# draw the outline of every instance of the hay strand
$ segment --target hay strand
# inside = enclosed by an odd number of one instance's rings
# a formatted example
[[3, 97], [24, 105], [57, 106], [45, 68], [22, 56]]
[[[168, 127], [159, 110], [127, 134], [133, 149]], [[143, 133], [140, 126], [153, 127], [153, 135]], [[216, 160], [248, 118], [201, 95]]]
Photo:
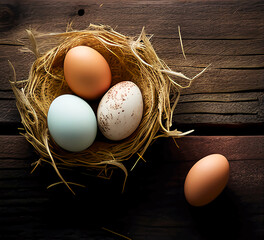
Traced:
[[[34, 147], [41, 157], [33, 170], [43, 161], [50, 163], [63, 183], [74, 193], [67, 182], [60, 173], [57, 166], [65, 166], [69, 168], [80, 167], [93, 172], [95, 176], [101, 176], [101, 173], [108, 174], [108, 169], [117, 168], [121, 169], [125, 175], [125, 183], [128, 173], [124, 162], [135, 155], [139, 157], [133, 168], [139, 160], [143, 158], [145, 152], [154, 139], [161, 137], [171, 137], [176, 138], [181, 137], [192, 132], [193, 130], [183, 133], [176, 129], [171, 130], [173, 114], [180, 96], [181, 89], [189, 87], [194, 79], [200, 76], [208, 67], [204, 69], [192, 78], [186, 76], [180, 72], [172, 71], [157, 55], [143, 29], [138, 37], [129, 37], [115, 31], [111, 27], [91, 24], [87, 29], [80, 31], [74, 31], [69, 23], [66, 32], [42, 34], [27, 30], [32, 51], [37, 58], [32, 65], [27, 82], [16, 82], [15, 70], [11, 63], [15, 80], [10, 82], [17, 101], [17, 105], [25, 131], [24, 136]], [[50, 104], [57, 96], [67, 93], [72, 93], [65, 81], [63, 71], [63, 63], [66, 53], [72, 48], [80, 45], [90, 46], [102, 54], [109, 64], [112, 74], [112, 85], [122, 81], [133, 81], [141, 90], [144, 102], [144, 112], [141, 123], [137, 129], [130, 137], [118, 142], [110, 142], [103, 139], [97, 139], [91, 147], [79, 153], [72, 153], [62, 149], [51, 138], [47, 129], [47, 115]], [[185, 86], [180, 85], [174, 78], [187, 79], [189, 83]]]

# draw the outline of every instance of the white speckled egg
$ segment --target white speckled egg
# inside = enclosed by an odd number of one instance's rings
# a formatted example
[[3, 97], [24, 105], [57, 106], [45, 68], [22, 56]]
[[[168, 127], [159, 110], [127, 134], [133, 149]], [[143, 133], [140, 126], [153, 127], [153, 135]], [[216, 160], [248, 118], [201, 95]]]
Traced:
[[111, 140], [121, 140], [129, 136], [136, 130], [140, 123], [142, 118], [143, 112], [143, 100], [141, 92], [137, 85], [130, 81], [124, 81], [115, 85], [104, 95], [99, 104], [97, 112], [97, 119], [99, 128], [103, 135], [107, 138]]
[[65, 94], [56, 98], [51, 104], [49, 108], [47, 118], [48, 124], [48, 128], [51, 135], [55, 142], [61, 147], [66, 150], [74, 152], [78, 152], [84, 150], [90, 146], [94, 141], [96, 137], [97, 131], [97, 123], [95, 114], [89, 104], [85, 101], [79, 97], [74, 95], [69, 94]]

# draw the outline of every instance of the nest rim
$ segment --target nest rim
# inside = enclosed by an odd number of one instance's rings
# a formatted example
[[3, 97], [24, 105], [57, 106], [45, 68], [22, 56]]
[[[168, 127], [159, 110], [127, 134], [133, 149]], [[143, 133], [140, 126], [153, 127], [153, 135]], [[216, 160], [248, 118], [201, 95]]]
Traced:
[[[62, 176], [59, 170], [59, 166], [74, 167], [79, 166], [96, 172], [97, 176], [107, 177], [109, 168], [120, 168], [125, 174], [124, 186], [128, 173], [127, 169], [123, 162], [136, 155], [138, 158], [136, 163], [143, 158], [144, 153], [152, 142], [159, 137], [169, 137], [178, 138], [188, 134], [193, 130], [183, 133], [175, 129], [171, 131], [173, 113], [179, 99], [181, 89], [190, 86], [193, 80], [203, 73], [207, 67], [191, 79], [181, 73], [172, 71], [157, 55], [146, 34], [144, 28], [138, 37], [128, 37], [117, 32], [108, 26], [91, 24], [86, 30], [76, 31], [68, 27], [65, 33], [47, 34], [34, 33], [30, 30], [26, 30], [32, 47], [23, 50], [33, 52], [36, 57], [26, 82], [22, 82], [23, 88], [19, 88], [21, 81], [16, 80], [15, 70], [11, 63], [14, 73], [14, 81], [9, 81], [17, 101], [17, 105], [25, 131], [24, 136], [33, 146], [40, 155], [40, 159], [35, 164], [34, 170], [42, 161], [50, 163], [63, 183], [74, 193], [69, 184]], [[71, 153], [60, 148], [52, 139], [48, 131], [46, 119], [49, 105], [56, 97], [65, 93], [72, 93], [65, 82], [63, 74], [63, 60], [68, 50], [75, 46], [83, 45], [83, 37], [89, 36], [95, 41], [87, 46], [92, 47], [105, 57], [111, 69], [114, 73], [111, 87], [117, 83], [126, 74], [141, 90], [144, 102], [144, 109], [141, 122], [136, 131], [129, 137], [116, 143], [103, 142], [103, 148], [98, 147], [95, 139], [95, 145], [79, 153]], [[173, 80], [174, 76], [186, 79], [190, 82], [187, 86], [182, 86]], [[51, 80], [57, 83], [55, 90], [47, 99]], [[115, 69], [110, 61], [116, 61], [121, 67], [121, 75], [120, 68]], [[49, 43], [55, 39], [56, 43], [53, 48], [49, 48]], [[51, 49], [41, 55], [40, 51], [44, 47]], [[37, 39], [43, 40], [39, 45]], [[39, 74], [45, 72], [45, 77]], [[114, 60], [109, 60], [110, 55]], [[173, 92], [173, 98], [169, 97]], [[97, 47], [99, 42], [101, 48]], [[105, 52], [101, 51], [103, 46]], [[57, 72], [53, 69], [59, 68]], [[41, 96], [38, 100], [37, 94]]]

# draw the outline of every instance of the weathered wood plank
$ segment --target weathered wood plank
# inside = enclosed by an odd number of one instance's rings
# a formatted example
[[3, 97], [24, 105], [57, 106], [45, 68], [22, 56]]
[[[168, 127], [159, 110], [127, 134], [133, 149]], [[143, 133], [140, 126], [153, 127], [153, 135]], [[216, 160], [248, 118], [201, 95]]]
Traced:
[[[189, 124], [191, 123], [195, 125], [200, 124], [209, 124], [213, 123], [224, 124], [238, 123], [236, 124], [246, 123], [250, 124], [257, 123], [263, 123], [264, 121], [263, 99], [264, 95], [262, 92], [248, 92], [244, 93], [223, 93], [213, 94], [215, 93], [207, 94], [192, 94], [182, 95], [174, 113], [174, 124]], [[17, 110], [14, 99], [2, 99], [0, 102], [0, 113], [1, 111], [0, 121], [3, 127], [7, 126], [11, 124], [19, 126], [21, 119]]]
[[[0, 159], [8, 159], [6, 158], [21, 159], [29, 158], [33, 157], [33, 149], [29, 143], [27, 142], [23, 136], [15, 136], [17, 135], [11, 136], [3, 136], [3, 134], [0, 138], [0, 147], [1, 145], [0, 152]], [[19, 153], [19, 154], [16, 153], [20, 152]]]
[[[113, 239], [117, 237], [105, 231], [101, 227], [107, 228], [134, 239], [174, 239], [178, 238], [191, 239], [208, 239], [218, 231], [217, 239], [222, 239], [227, 236], [233, 239], [263, 239], [263, 199], [264, 143], [264, 136], [189, 136], [176, 140], [180, 148], [176, 147], [173, 139], [162, 139], [153, 144], [147, 152], [145, 158], [148, 163], [139, 162], [135, 169], [130, 173], [124, 195], [120, 193], [118, 174], [114, 174], [113, 181], [97, 182], [90, 179], [87, 183], [89, 187], [85, 189], [76, 189], [77, 194], [74, 198], [62, 185], [49, 190], [45, 190], [46, 185], [53, 179], [51, 169], [38, 170], [33, 174], [29, 175], [30, 168], [25, 166], [24, 170], [7, 163], [6, 155], [13, 161], [29, 162], [31, 153], [25, 153], [32, 151], [22, 136], [0, 136], [0, 142], [8, 145], [0, 153], [0, 162], [4, 160], [7, 165], [1, 165], [1, 176], [4, 172], [11, 177], [7, 179], [0, 179], [0, 235], [2, 239], [14, 237], [14, 233], [25, 238], [35, 238], [63, 239], [67, 238]], [[185, 177], [191, 166], [202, 157], [212, 153], [220, 153], [225, 155], [230, 163], [230, 177], [227, 187], [219, 197], [212, 203], [202, 208], [195, 208], [188, 205], [184, 198], [183, 191], [183, 185]], [[13, 149], [13, 143], [16, 143], [17, 148]], [[10, 156], [11, 148], [14, 152]]]
[[[260, 136], [187, 136], [176, 140], [180, 148], [175, 148], [175, 142], [171, 139], [163, 139], [161, 144], [162, 148], [167, 148], [167, 151], [162, 152], [162, 154], [168, 154], [172, 158], [173, 153], [179, 156], [180, 153], [184, 157], [181, 161], [188, 161], [197, 159], [202, 158], [204, 154], [210, 154], [215, 153], [210, 150], [211, 149], [224, 155], [230, 154], [230, 159], [234, 160], [251, 159], [262, 159], [264, 156], [264, 138], [261, 134]], [[0, 135], [0, 159], [6, 161], [7, 158], [20, 160], [18, 159], [29, 159], [35, 156], [33, 147], [27, 142], [23, 136]], [[6, 167], [11, 168], [12, 165], [8, 165], [6, 166], [2, 164], [2, 168]], [[166, 161], [167, 157], [165, 156], [161, 158]], [[234, 145], [239, 147], [239, 149], [233, 147]], [[203, 151], [199, 150], [199, 145], [203, 150]], [[187, 153], [192, 151], [192, 154]], [[244, 151], [246, 148], [248, 151]], [[214, 147], [209, 147], [212, 145]], [[208, 151], [207, 153], [204, 152]]]
[[[263, 69], [217, 69], [211, 66], [204, 74], [194, 81], [190, 88], [184, 89], [183, 94], [200, 93], [218, 93], [220, 92], [225, 93], [253, 91], [263, 91], [264, 87], [264, 78]], [[13, 80], [13, 74], [11, 70], [8, 65], [7, 61], [3, 62], [3, 78], [1, 77], [0, 95], [3, 99], [7, 95], [6, 91], [10, 91], [11, 89], [9, 82], [9, 80]], [[197, 68], [189, 67], [182, 67], [177, 64], [177, 60], [170, 61], [172, 62], [167, 61], [168, 64], [173, 70], [178, 71], [183, 73], [190, 78], [193, 77], [203, 69], [202, 67]], [[12, 62], [16, 68], [18, 80], [27, 79], [29, 73], [30, 65], [26, 63], [28, 62], [24, 60], [18, 62], [14, 61]], [[188, 81], [176, 78], [175, 79], [178, 83], [184, 86], [188, 85]]]
[[242, 69], [240, 70], [249, 69], [263, 69], [264, 67], [263, 61], [264, 59], [264, 55], [257, 55], [247, 56], [249, 55], [241, 56], [230, 56], [208, 55], [187, 55], [187, 59], [184, 61], [175, 61], [175, 54], [169, 55], [171, 54], [166, 54], [167, 61], [166, 61], [169, 65], [173, 63], [179, 67], [184, 67], [188, 66], [196, 68], [197, 67], [201, 68], [204, 67], [209, 66], [207, 65], [212, 64], [212, 68], [223, 69]]
[[[28, 1], [2, 1], [0, 5], [0, 32], [4, 33], [0, 36], [0, 65], [2, 73], [0, 77], [1, 117], [0, 121], [4, 127], [10, 124], [17, 125], [20, 121], [13, 101], [7, 101], [13, 98], [8, 80], [12, 78], [12, 72], [7, 63], [8, 58], [14, 64], [19, 80], [27, 78], [30, 66], [34, 59], [33, 55], [19, 52], [20, 44], [17, 39], [25, 36], [25, 28], [32, 27], [44, 32], [59, 32], [64, 31], [68, 22], [73, 20], [73, 27], [77, 29], [83, 29], [91, 23], [107, 24], [112, 26], [122, 33], [132, 35], [138, 35], [144, 25], [148, 34], [154, 34], [151, 40], [158, 54], [173, 70], [180, 71], [191, 77], [198, 73], [204, 67], [211, 63], [211, 67], [200, 78], [195, 80], [191, 87], [182, 91], [183, 99], [179, 105], [174, 119], [176, 124], [195, 124], [262, 123], [264, 114], [262, 105], [264, 85], [263, 63], [264, 45], [264, 18], [263, 14], [264, 6], [263, 2], [255, 0], [250, 2], [232, 1], [201, 1], [198, 5], [196, 1], [125, 1], [121, 3], [117, 1], [107, 1], [107, 3], [100, 3], [96, 1], [79, 1], [75, 3], [68, 1]], [[246, 99], [249, 93], [253, 99], [258, 94], [258, 100], [239, 100], [235, 102], [222, 102], [222, 98], [230, 94], [234, 96], [239, 95], [239, 99]], [[180, 25], [187, 61], [182, 57], [178, 33], [178, 25]], [[192, 94], [203, 94], [211, 100], [198, 103], [190, 99], [197, 95]], [[183, 86], [188, 83], [177, 79]], [[83, 9], [83, 15], [78, 13], [79, 9]], [[47, 21], [52, 15], [52, 24]]]
[[[182, 33], [182, 39], [185, 53], [187, 58], [191, 55], [203, 55], [208, 56], [212, 55], [217, 56], [232, 56], [263, 55], [263, 43], [262, 38], [258, 39], [239, 39], [235, 40], [229, 39], [210, 39], [205, 37], [205, 39], [189, 39], [185, 37], [184, 33]], [[151, 41], [159, 55], [164, 56], [167, 54], [173, 55], [178, 58], [178, 55], [182, 55], [182, 51], [180, 45], [179, 37], [171, 37], [163, 38], [155, 34], [151, 39]], [[182, 28], [181, 32], [185, 30]], [[145, 30], [148, 32], [148, 29]]]
[[[19, 26], [31, 25], [34, 26], [41, 24], [48, 30], [60, 27], [61, 29], [66, 25], [63, 23], [73, 19], [76, 24], [83, 27], [88, 25], [90, 22], [106, 24], [116, 26], [122, 31], [133, 33], [134, 32], [141, 29], [143, 25], [165, 37], [172, 34], [177, 35], [177, 23], [185, 28], [185, 26], [193, 30], [186, 35], [187, 38], [194, 38], [207, 36], [207, 38], [218, 38], [222, 39], [229, 38], [233, 39], [236, 38], [257, 38], [263, 35], [263, 22], [255, 19], [262, 19], [263, 1], [254, 1], [241, 3], [241, 1], [223, 1], [219, 2], [203, 1], [197, 4], [197, 1], [160, 1], [158, 5], [153, 2], [143, 1], [126, 1], [121, 4], [117, 1], [109, 1], [102, 5], [97, 1], [89, 1], [89, 3], [79, 0], [77, 4], [70, 1], [36, 1], [22, 1], [24, 2], [13, 1], [7, 7], [4, 3], [1, 8], [5, 7], [9, 8], [9, 17], [4, 18], [6, 24], [17, 26], [19, 20]], [[86, 13], [82, 16], [78, 16], [78, 11], [81, 7]], [[226, 32], [227, 26], [233, 25], [233, 31]], [[51, 15], [53, 19], [52, 27], [47, 20]], [[166, 31], [159, 26], [166, 26]], [[184, 18], [182, 17], [184, 12]]]
[[[175, 149], [174, 142], [170, 139], [163, 141], [164, 145], [168, 145], [170, 149], [166, 152], [161, 153], [164, 154], [168, 154], [171, 156], [175, 155], [175, 159], [178, 158], [177, 161], [194, 161], [194, 159], [199, 159], [209, 154], [218, 153], [222, 154], [232, 161], [250, 160], [251, 159], [259, 160], [263, 159], [264, 155], [264, 140], [263, 136], [205, 136], [190, 136], [175, 140], [179, 144], [179, 149]], [[167, 158], [164, 156], [165, 160]]]
[[[206, 113], [219, 114], [234, 114], [257, 115], [258, 113], [259, 102], [257, 101], [253, 101], [251, 102], [232, 102], [228, 104], [225, 102], [215, 102], [213, 106], [209, 104], [207, 103], [209, 102], [189, 102], [185, 103], [183, 102], [179, 103], [177, 109], [177, 113], [181, 114], [185, 114], [187, 113], [192, 114], [199, 113], [203, 113], [208, 114]], [[243, 108], [243, 112], [241, 111]]]
[[1, 112], [0, 121], [1, 123], [10, 122], [20, 122], [20, 117], [19, 113], [17, 109], [15, 100], [9, 101], [11, 100], [1, 100], [0, 102], [0, 106]]
[[246, 92], [244, 93], [216, 93], [208, 94], [204, 93], [200, 94], [199, 93], [195, 94], [189, 94], [185, 95], [181, 94], [181, 96], [179, 100], [179, 103], [201, 102], [231, 102], [249, 102], [256, 101], [260, 100], [263, 96], [264, 94], [261, 92]]
[[[38, 29], [45, 31], [62, 31], [65, 27], [51, 25], [45, 22], [48, 14], [53, 15], [56, 19], [60, 17], [59, 23], [65, 21], [65, 26], [67, 21], [65, 18], [74, 18], [76, 21], [76, 27], [81, 29], [89, 24], [93, 18], [95, 19], [99, 18], [102, 24], [110, 17], [111, 19], [111, 26], [116, 26], [127, 31], [131, 31], [133, 35], [139, 33], [143, 25], [147, 23], [146, 19], [151, 19], [150, 25], [146, 29], [150, 34], [154, 34], [154, 38], [158, 42], [162, 40], [164, 41], [157, 45], [157, 52], [162, 44], [161, 57], [170, 64], [175, 64], [175, 55], [173, 50], [175, 45], [175, 39], [177, 39], [179, 50], [178, 32], [176, 31], [179, 21], [193, 21], [182, 28], [183, 39], [192, 39], [184, 42], [185, 50], [189, 60], [189, 65], [202, 66], [213, 62], [215, 67], [226, 68], [262, 67], [264, 47], [262, 39], [264, 38], [262, 33], [258, 32], [263, 26], [263, 18], [262, 14], [263, 4], [259, 1], [243, 4], [239, 1], [218, 3], [204, 2], [199, 5], [191, 1], [186, 3], [170, 1], [158, 4], [150, 3], [139, 4], [140, 2], [136, 1], [128, 3], [118, 4], [114, 1], [109, 2], [101, 7], [96, 1], [88, 5], [81, 5], [85, 11], [87, 7], [87, 14], [80, 17], [77, 13], [79, 8], [65, 0], [63, 7], [57, 8], [56, 5], [61, 3], [39, 2], [35, 2], [29, 5], [30, 1], [26, 1], [19, 5], [20, 12], [26, 12], [20, 20], [19, 27], [6, 32], [6, 36], [2, 41], [9, 41], [25, 35], [25, 28], [31, 25], [30, 21], [36, 22], [40, 20]], [[240, 23], [244, 20], [248, 20], [252, 21], [257, 29], [255, 38], [247, 38], [243, 40], [239, 38], [235, 40], [229, 39], [224, 36], [220, 39], [216, 36], [208, 36], [208, 33], [212, 34], [220, 30], [229, 33], [240, 32], [246, 29], [253, 30], [250, 27], [238, 29], [234, 22]], [[161, 27], [165, 21], [171, 21], [173, 26], [173, 31]], [[136, 24], [140, 26], [137, 32], [134, 25], [131, 16], [135, 14], [140, 17]], [[209, 31], [202, 36], [195, 35], [190, 36], [193, 32], [198, 33], [202, 28]], [[205, 21], [199, 29], [195, 25], [199, 19], [211, 20]], [[192, 19], [187, 15], [182, 16], [182, 9], [185, 9], [185, 13], [192, 12]], [[178, 61], [177, 65], [186, 65], [186, 61]], [[207, 28], [207, 24], [214, 27], [214, 32]], [[222, 26], [220, 27], [214, 26], [214, 21]], [[198, 55], [193, 56], [188, 54], [189, 51]], [[168, 36], [164, 37], [160, 31], [165, 32]], [[18, 54], [9, 54], [6, 56], [13, 57]], [[128, 13], [124, 13], [124, 8], [129, 9]], [[26, 69], [23, 63], [21, 70]], [[122, 15], [117, 19], [113, 16]], [[121, 20], [122, 24], [114, 23]], [[17, 62], [24, 62], [18, 58]], [[219, 53], [225, 57], [219, 57]], [[99, 11], [104, 11], [102, 15]], [[227, 25], [225, 28], [223, 22]], [[17, 48], [17, 46], [8, 46]], [[229, 19], [228, 23], [225, 19]], [[228, 14], [231, 16], [224, 16]]]
[[[217, 125], [224, 125], [228, 127], [229, 125], [229, 131], [228, 129], [227, 133], [232, 134], [233, 132], [232, 126], [235, 127], [241, 127], [241, 131], [239, 132], [243, 132], [243, 124], [250, 125], [251, 125], [251, 130], [252, 134], [262, 134], [263, 132], [263, 127], [262, 127], [258, 125], [263, 125], [263, 118], [259, 119], [254, 115], [232, 114], [214, 114], [198, 113], [196, 114], [178, 114], [174, 116], [173, 121], [177, 127], [177, 125], [187, 125], [192, 128], [196, 129], [203, 128], [203, 132], [204, 130], [205, 132], [207, 127], [214, 127], [210, 125], [214, 125], [215, 128], [216, 126]], [[252, 126], [252, 124], [255, 124], [256, 126]], [[255, 127], [259, 126], [259, 128]], [[209, 134], [208, 131], [207, 134]]]
[[[52, 31], [64, 31], [68, 21], [73, 20], [77, 29], [85, 28], [90, 22], [106, 24], [117, 26], [117, 30], [126, 34], [137, 35], [145, 25], [147, 33], [155, 35], [152, 37], [153, 45], [159, 55], [172, 69], [182, 72], [191, 77], [198, 73], [204, 67], [211, 63], [211, 67], [199, 79], [195, 80], [191, 87], [182, 91], [183, 97], [177, 109], [174, 119], [176, 124], [195, 124], [262, 123], [264, 114], [261, 105], [263, 97], [262, 93], [264, 88], [263, 59], [264, 48], [263, 21], [263, 14], [264, 4], [260, 1], [253, 1], [245, 3], [238, 1], [205, 1], [201, 2], [191, 1], [184, 2], [174, 1], [153, 1], [149, 2], [139, 1], [130, 1], [125, 2], [111, 1], [101, 4], [96, 1], [84, 2], [80, 1], [76, 4], [66, 0], [57, 2], [41, 1], [36, 2], [26, 1], [20, 2], [16, 1], [2, 2], [0, 7], [2, 14], [0, 31], [4, 33], [0, 39], [0, 52], [1, 50], [0, 65], [3, 71], [0, 77], [1, 117], [0, 122], [4, 124], [18, 124], [20, 120], [15, 107], [14, 101], [8, 101], [13, 98], [8, 80], [12, 78], [12, 72], [8, 65], [7, 60], [11, 60], [17, 71], [17, 79], [26, 79], [31, 64], [34, 59], [33, 55], [19, 52], [19, 48], [16, 39], [25, 35], [25, 29], [31, 26], [45, 32]], [[182, 57], [177, 29], [180, 24], [187, 61]], [[228, 95], [240, 97], [241, 101], [229, 102], [221, 101]], [[203, 98], [214, 99], [206, 101], [194, 101], [194, 94], [205, 94]], [[79, 8], [84, 10], [84, 16], [77, 15]], [[46, 22], [53, 15], [53, 23]], [[183, 86], [188, 83], [177, 79]], [[252, 95], [248, 101], [245, 100], [249, 94]], [[133, 21], [135, 16], [138, 21]]]

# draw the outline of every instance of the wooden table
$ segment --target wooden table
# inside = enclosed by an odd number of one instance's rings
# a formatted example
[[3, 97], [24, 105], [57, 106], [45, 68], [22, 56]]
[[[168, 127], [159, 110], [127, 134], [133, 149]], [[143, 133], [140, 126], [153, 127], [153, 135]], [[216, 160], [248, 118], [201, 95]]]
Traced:
[[[264, 116], [264, 2], [255, 0], [250, 1], [228, 0], [221, 1], [209, 0], [120, 1], [110, 0], [106, 1], [34, 0], [1, 0], [0, 5], [0, 114], [0, 239], [125, 239], [197, 239], [263, 239], [264, 235], [264, 134], [263, 130]], [[138, 35], [144, 25], [147, 34], [154, 34], [151, 41], [158, 55], [173, 69], [192, 76], [211, 63], [211, 67], [187, 89], [183, 91], [174, 118], [174, 126], [181, 130], [195, 129], [194, 133], [177, 141], [180, 148], [176, 147], [172, 139], [160, 139], [151, 146], [144, 157], [147, 162], [140, 162], [129, 175], [125, 191], [121, 194], [123, 175], [118, 170], [110, 181], [80, 177], [82, 181], [86, 181], [87, 188], [75, 188], [75, 197], [63, 185], [47, 189], [45, 187], [58, 180], [56, 174], [46, 165], [39, 167], [31, 175], [32, 163], [38, 159], [33, 149], [19, 133], [20, 117], [15, 105], [15, 98], [8, 81], [13, 78], [7, 60], [11, 61], [15, 67], [18, 80], [26, 79], [34, 58], [32, 54], [19, 52], [20, 44], [17, 40], [26, 36], [25, 29], [33, 28], [43, 32], [63, 32], [71, 20], [75, 29], [83, 29], [91, 23], [110, 25], [118, 31], [131, 36]], [[201, 158], [212, 153], [221, 153], [229, 159], [231, 171], [228, 185], [219, 197], [207, 206], [196, 208], [189, 205], [184, 198], [183, 187], [185, 177], [192, 165]], [[178, 35], [178, 24], [181, 28], [184, 48], [187, 59], [183, 58]]]

